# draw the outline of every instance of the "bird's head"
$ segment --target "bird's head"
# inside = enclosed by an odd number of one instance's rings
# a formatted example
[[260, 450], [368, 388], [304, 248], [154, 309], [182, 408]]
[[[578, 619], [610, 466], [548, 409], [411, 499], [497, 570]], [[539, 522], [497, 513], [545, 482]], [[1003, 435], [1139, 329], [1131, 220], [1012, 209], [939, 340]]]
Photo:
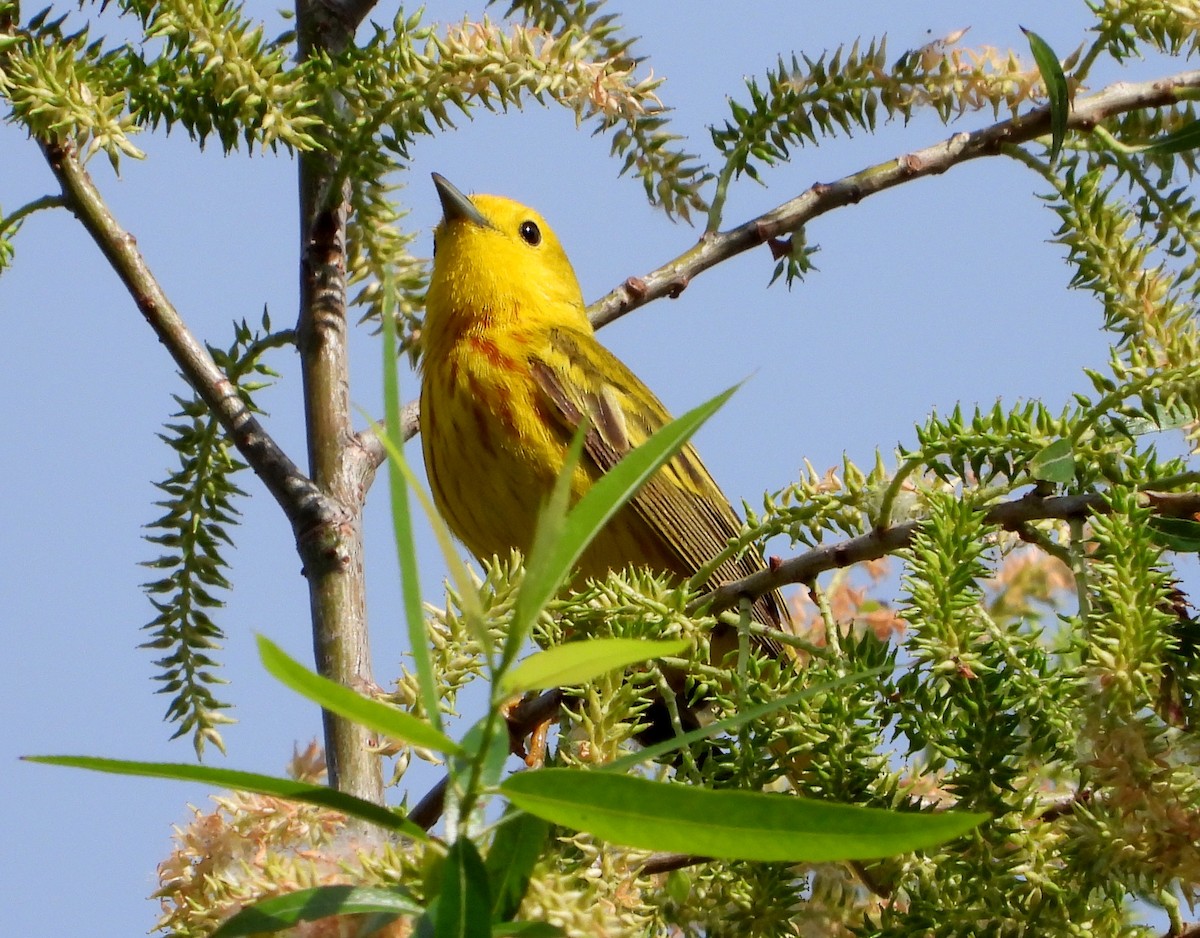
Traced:
[[534, 326], [540, 321], [561, 325], [572, 324], [588, 329], [583, 299], [576, 275], [555, 233], [537, 212], [510, 199], [491, 195], [466, 196], [439, 174], [432, 175], [443, 207], [443, 217], [435, 232], [433, 271], [427, 297], [427, 327], [437, 329], [439, 319], [456, 319], [461, 326], [481, 320], [496, 325]]

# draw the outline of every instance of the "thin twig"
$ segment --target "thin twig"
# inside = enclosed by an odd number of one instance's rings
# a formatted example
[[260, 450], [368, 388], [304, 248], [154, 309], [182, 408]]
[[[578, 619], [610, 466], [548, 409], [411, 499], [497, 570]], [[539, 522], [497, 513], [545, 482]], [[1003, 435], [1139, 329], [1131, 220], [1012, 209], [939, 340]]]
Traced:
[[135, 237], [118, 223], [78, 158], [73, 143], [40, 141], [41, 149], [62, 190], [65, 201], [93, 239], [184, 376], [220, 422], [241, 455], [262, 480], [297, 530], [314, 527], [329, 517], [332, 506], [268, 434], [202, 344], [187, 327], [138, 251]]
[[[706, 607], [712, 612], [734, 607], [742, 596], [758, 597], [788, 584], [810, 582], [820, 573], [883, 557], [905, 547], [911, 540], [920, 522], [912, 521], [835, 543], [818, 547], [792, 558], [775, 563], [752, 575], [723, 585], [694, 601], [689, 610]], [[1035, 492], [1018, 499], [994, 506], [986, 512], [986, 520], [1003, 528], [1019, 532], [1029, 522], [1051, 519], [1067, 520], [1110, 511], [1103, 493], [1063, 496], [1041, 496]], [[1167, 517], [1190, 517], [1200, 512], [1200, 493], [1168, 493], [1147, 491], [1140, 493], [1140, 501], [1158, 514]]]
[[[641, 277], [631, 278], [588, 308], [590, 320], [598, 328], [647, 303], [665, 297], [677, 297], [696, 276], [733, 256], [796, 231], [820, 215], [913, 180], [945, 172], [955, 166], [977, 158], [996, 155], [1004, 144], [1024, 143], [1050, 132], [1049, 106], [1043, 107], [970, 133], [958, 132], [944, 141], [866, 169], [827, 184], [818, 183], [786, 203], [731, 230], [707, 236], [681, 256]], [[1179, 90], [1200, 88], [1200, 71], [1193, 71], [1145, 82], [1113, 84], [1095, 94], [1076, 99], [1067, 123], [1070, 128], [1087, 131], [1106, 118], [1133, 110], [1167, 106], [1180, 101]]]
[[[815, 548], [744, 579], [728, 583], [695, 600], [689, 610], [707, 606], [710, 611], [724, 610], [737, 604], [741, 598], [762, 595], [790, 583], [811, 581], [821, 572], [879, 558], [902, 548], [913, 538], [919, 522], [914, 521], [836, 543]], [[1062, 496], [1042, 496], [1035, 491], [1021, 498], [995, 506], [985, 514], [988, 522], [1018, 533], [1033, 521], [1051, 519], [1067, 520], [1110, 511], [1102, 493]], [[554, 689], [520, 705], [509, 714], [510, 732], [514, 739], [523, 739], [539, 723], [552, 718], [562, 704], [561, 690]], [[1191, 517], [1200, 512], [1200, 493], [1168, 493], [1147, 491], [1140, 494], [1140, 500], [1158, 514], [1167, 517]], [[441, 816], [447, 779], [443, 778], [427, 793], [410, 813], [409, 818], [427, 829]], [[643, 867], [646, 872], [663, 872], [708, 861], [705, 857], [677, 854], [664, 854], [651, 857]], [[1053, 817], [1056, 809], [1053, 805], [1042, 817], [1047, 820]], [[1086, 796], [1078, 796], [1071, 804], [1086, 800]]]
[[638, 869], [640, 873], [650, 875], [669, 872], [713, 861], [711, 857], [697, 855], [676, 853], [656, 853], [647, 858]]
[[[360, 449], [363, 458], [373, 470], [381, 465], [386, 458], [386, 449], [372, 428], [368, 428], [357, 433], [354, 438], [356, 444]], [[415, 399], [404, 404], [401, 411], [401, 427], [403, 441], [409, 441], [419, 432], [419, 401]], [[378, 420], [379, 425], [383, 426], [383, 420]]]

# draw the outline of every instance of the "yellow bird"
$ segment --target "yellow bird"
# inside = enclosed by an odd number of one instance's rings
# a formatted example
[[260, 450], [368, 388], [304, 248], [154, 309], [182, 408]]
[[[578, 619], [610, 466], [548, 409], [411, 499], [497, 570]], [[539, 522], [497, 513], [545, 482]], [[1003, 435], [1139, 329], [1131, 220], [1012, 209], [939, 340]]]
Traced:
[[[560, 471], [573, 435], [585, 417], [588, 423], [583, 455], [572, 482], [575, 499], [634, 447], [671, 419], [666, 409], [638, 377], [596, 339], [573, 268], [556, 235], [537, 212], [507, 198], [490, 195], [467, 197], [440, 175], [433, 175], [444, 213], [435, 233], [435, 254], [424, 323], [420, 421], [424, 458], [435, 502], [454, 533], [479, 560], [530, 548], [538, 514]], [[686, 580], [719, 553], [739, 530], [739, 519], [690, 444], [654, 475], [596, 537], [579, 561], [578, 572], [593, 579], [634, 564]], [[723, 562], [711, 579], [712, 585], [753, 574], [765, 565], [754, 549]], [[776, 628], [788, 618], [777, 593], [756, 600], [754, 618]], [[758, 645], [777, 655], [775, 644], [764, 640]]]

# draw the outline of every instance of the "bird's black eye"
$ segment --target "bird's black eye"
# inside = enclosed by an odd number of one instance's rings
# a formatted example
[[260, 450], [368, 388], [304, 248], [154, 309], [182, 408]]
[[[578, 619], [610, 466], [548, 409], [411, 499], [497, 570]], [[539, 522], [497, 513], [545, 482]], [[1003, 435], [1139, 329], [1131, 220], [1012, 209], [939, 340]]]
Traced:
[[531, 246], [536, 246], [541, 243], [542, 236], [539, 228], [537, 224], [530, 220], [523, 221], [519, 228], [520, 235], [525, 242]]

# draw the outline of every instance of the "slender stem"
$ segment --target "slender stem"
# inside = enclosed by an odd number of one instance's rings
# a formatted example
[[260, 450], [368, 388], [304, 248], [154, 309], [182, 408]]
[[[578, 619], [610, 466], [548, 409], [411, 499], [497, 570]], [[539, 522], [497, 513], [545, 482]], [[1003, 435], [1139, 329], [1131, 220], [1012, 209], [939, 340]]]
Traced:
[[1071, 538], [1069, 549], [1071, 561], [1070, 566], [1074, 577], [1078, 606], [1078, 615], [1081, 620], [1086, 618], [1090, 613], [1090, 601], [1087, 589], [1087, 575], [1083, 531], [1083, 518], [1075, 517], [1069, 520]]
[[[630, 279], [589, 307], [589, 317], [597, 328], [655, 300], [679, 294], [693, 278], [729, 258], [797, 230], [819, 216], [916, 179], [939, 174], [968, 161], [999, 154], [1004, 146], [1028, 142], [1050, 132], [1050, 117], [1048, 105], [970, 133], [960, 132], [941, 142], [827, 183], [818, 183], [791, 200], [726, 232], [706, 232], [702, 240], [680, 257], [643, 276]], [[1076, 99], [1068, 119], [1068, 128], [1085, 132], [1107, 117], [1135, 110], [1167, 106], [1189, 97], [1192, 91], [1200, 87], [1200, 71], [1191, 71], [1146, 82], [1113, 84], [1095, 94]]]
[[[883, 529], [878, 529], [848, 540], [820, 546], [744, 578], [727, 583], [689, 603], [689, 612], [704, 608], [713, 613], [735, 607], [743, 595], [760, 596], [792, 583], [810, 583], [820, 573], [883, 557], [906, 546], [914, 535], [918, 522], [913, 521]], [[993, 506], [985, 512], [986, 522], [1014, 531], [1033, 521], [1049, 519], [1067, 520], [1110, 511], [1104, 493], [1058, 496], [1042, 496], [1034, 492], [1017, 499]], [[1142, 490], [1138, 500], [1163, 517], [1190, 517], [1200, 511], [1200, 492], [1172, 493]]]
[[64, 197], [48, 195], [31, 201], [19, 207], [7, 216], [0, 217], [0, 235], [9, 229], [14, 229], [27, 217], [40, 210], [58, 207], [65, 207], [68, 203]]
[[91, 236], [186, 379], [222, 425], [239, 452], [277, 500], [297, 533], [317, 525], [331, 517], [334, 508], [266, 431], [174, 307], [138, 250], [136, 237], [119, 224], [77, 156], [73, 144], [39, 141], [40, 147], [63, 192], [63, 199]]
[[[562, 706], [563, 700], [562, 690], [557, 688], [543, 692], [537, 697], [522, 702], [506, 716], [511, 739], [525, 739], [537, 726], [556, 718]], [[445, 810], [447, 792], [451, 779], [447, 774], [421, 799], [408, 815], [409, 819], [427, 830], [434, 826]]]
[[836, 658], [840, 658], [842, 654], [839, 627], [828, 600], [827, 592], [814, 579], [809, 584], [809, 591], [811, 596], [816, 603], [825, 628], [826, 642], [832, 655]]

